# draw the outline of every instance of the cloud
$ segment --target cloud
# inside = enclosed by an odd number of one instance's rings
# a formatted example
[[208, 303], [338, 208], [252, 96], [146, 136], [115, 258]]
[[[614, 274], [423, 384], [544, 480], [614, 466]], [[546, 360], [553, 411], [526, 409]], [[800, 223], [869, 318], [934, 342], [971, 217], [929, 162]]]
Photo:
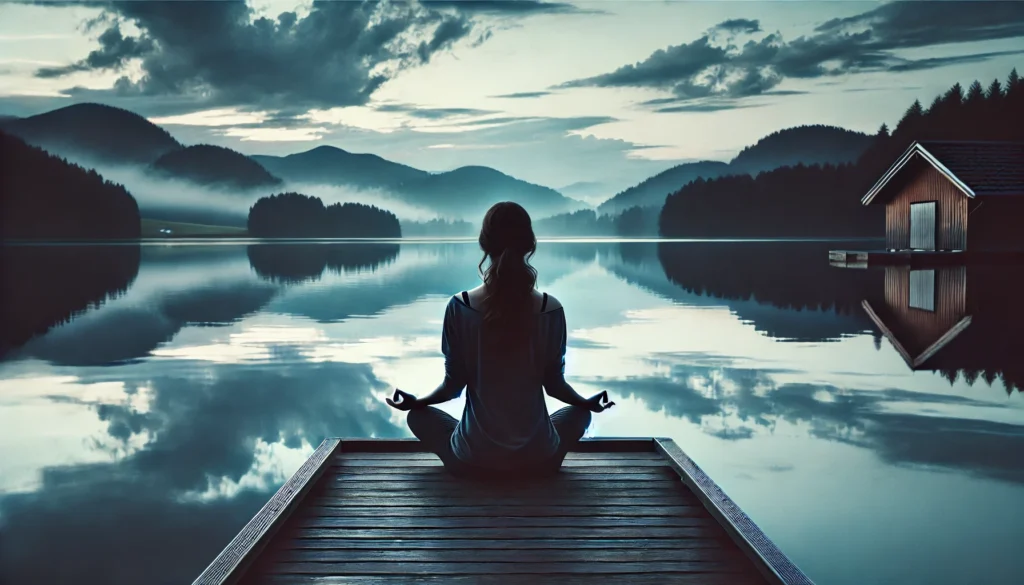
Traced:
[[587, 11], [569, 3], [561, 2], [549, 2], [538, 0], [425, 0], [425, 4], [432, 6], [457, 8], [460, 12], [470, 13], [488, 13], [494, 15], [521, 15], [543, 13], [578, 13]]
[[[81, 61], [63, 67], [38, 70], [37, 76], [57, 77], [84, 70], [121, 70], [129, 60], [138, 59], [142, 75], [120, 77], [108, 93], [118, 96], [171, 96], [194, 107], [243, 106], [265, 109], [327, 107], [364, 104], [382, 84], [404, 69], [422, 64], [470, 34], [474, 25], [464, 13], [437, 10], [420, 4], [393, 4], [370, 2], [315, 2], [307, 15], [285, 12], [275, 18], [259, 17], [243, 2], [124, 2], [110, 4], [104, 17], [106, 29], [99, 35], [100, 47]], [[133, 38], [121, 33], [123, 23], [132, 23], [140, 32]]]
[[752, 33], [762, 31], [758, 20], [738, 18], [739, 19], [730, 19], [722, 22], [714, 26], [712, 30], [718, 30], [730, 33]]
[[528, 92], [518, 92], [493, 96], [494, 98], [511, 99], [521, 99], [541, 97], [550, 95], [554, 92], [548, 91], [532, 91]]
[[481, 116], [499, 113], [492, 110], [486, 110], [471, 108], [454, 107], [442, 108], [430, 108], [420, 107], [413, 104], [383, 104], [373, 108], [377, 111], [384, 112], [401, 113], [416, 118], [432, 120], [437, 120], [455, 117]]
[[[760, 32], [759, 22], [753, 20], [733, 19], [720, 23], [695, 40], [656, 51], [646, 59], [597, 76], [569, 81], [556, 87], [637, 87], [658, 89], [669, 92], [682, 102], [724, 98], [715, 105], [722, 110], [744, 98], [767, 95], [786, 79], [811, 79], [843, 74], [884, 71], [889, 72], [929, 69], [953, 64], [983, 61], [994, 57], [1019, 53], [1015, 51], [991, 52], [940, 58], [910, 59], [897, 55], [898, 50], [990, 40], [1024, 37], [1024, 2], [943, 2], [939, 3], [893, 2], [852, 17], [830, 20], [818, 26], [813, 33], [787, 42], [778, 31], [741, 43], [734, 38], [736, 34]], [[693, 111], [679, 108], [659, 108], [658, 111]]]

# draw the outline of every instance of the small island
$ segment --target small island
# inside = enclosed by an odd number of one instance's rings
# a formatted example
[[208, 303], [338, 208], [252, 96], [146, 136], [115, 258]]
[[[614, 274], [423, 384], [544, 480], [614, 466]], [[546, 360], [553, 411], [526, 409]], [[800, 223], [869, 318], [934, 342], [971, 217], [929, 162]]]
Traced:
[[250, 236], [264, 238], [401, 238], [402, 232], [398, 218], [392, 213], [374, 206], [355, 203], [338, 203], [325, 206], [319, 198], [298, 193], [288, 192], [261, 198], [250, 209], [248, 219], [248, 232]]

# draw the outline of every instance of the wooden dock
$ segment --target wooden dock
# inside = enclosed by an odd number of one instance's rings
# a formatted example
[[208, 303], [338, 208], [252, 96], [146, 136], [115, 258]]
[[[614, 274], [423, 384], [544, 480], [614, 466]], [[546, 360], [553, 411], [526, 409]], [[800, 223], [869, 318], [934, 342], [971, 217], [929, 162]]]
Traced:
[[555, 478], [512, 480], [464, 480], [447, 475], [434, 455], [425, 452], [417, 440], [327, 439], [195, 581], [193, 585], [250, 584], [286, 585], [397, 584], [572, 584], [602, 582], [637, 584], [808, 584], [812, 583], [675, 443], [668, 439], [592, 439], [581, 441]]
[[906, 266], [923, 268], [972, 264], [984, 264], [995, 265], [1024, 263], [1024, 252], [1009, 251], [993, 252], [902, 250], [830, 250], [829, 255], [829, 263], [834, 266], [852, 268], [863, 268], [879, 266]]

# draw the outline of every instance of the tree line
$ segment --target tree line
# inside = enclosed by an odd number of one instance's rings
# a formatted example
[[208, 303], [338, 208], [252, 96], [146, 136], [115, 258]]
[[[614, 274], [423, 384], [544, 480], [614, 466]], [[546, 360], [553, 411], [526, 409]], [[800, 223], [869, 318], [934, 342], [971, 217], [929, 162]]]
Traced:
[[915, 140], [1024, 140], [1024, 84], [1014, 69], [1004, 85], [995, 79], [985, 90], [976, 80], [966, 92], [957, 83], [925, 109], [916, 100], [907, 110], [892, 132], [883, 124], [867, 149], [853, 165], [818, 165], [786, 167], [763, 173], [754, 178], [747, 176], [729, 176], [691, 182], [668, 197], [659, 217], [659, 233], [666, 237], [830, 237], [881, 236], [884, 232], [884, 209], [879, 206], [862, 206], [859, 199]]
[[389, 211], [370, 205], [355, 203], [337, 203], [325, 206], [319, 198], [298, 193], [291, 192], [273, 195], [259, 199], [250, 209], [247, 224], [250, 235], [257, 237], [293, 237], [297, 238], [314, 237], [359, 238], [383, 237], [394, 238], [401, 237], [402, 231], [397, 217]]
[[94, 170], [88, 170], [26, 143], [19, 138], [0, 131], [0, 235], [0, 239], [62, 239], [81, 240], [138, 238], [141, 233], [140, 215], [136, 200], [123, 186], [106, 180]]

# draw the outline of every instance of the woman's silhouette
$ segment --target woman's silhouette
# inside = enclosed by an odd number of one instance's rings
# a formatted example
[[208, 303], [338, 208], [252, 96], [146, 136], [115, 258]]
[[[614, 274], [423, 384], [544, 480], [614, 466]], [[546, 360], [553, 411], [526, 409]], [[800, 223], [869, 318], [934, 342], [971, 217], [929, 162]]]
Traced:
[[[399, 389], [386, 403], [408, 413], [409, 428], [427, 448], [437, 454], [450, 472], [459, 475], [546, 473], [558, 470], [568, 450], [581, 438], [591, 421], [591, 412], [600, 412], [612, 406], [604, 391], [586, 400], [564, 380], [564, 359], [566, 348], [566, 318], [559, 300], [535, 290], [537, 272], [528, 262], [537, 248], [529, 214], [517, 203], [504, 202], [494, 205], [485, 216], [478, 242], [485, 255], [478, 266], [483, 276], [483, 285], [450, 298], [445, 310], [441, 349], [445, 357], [445, 379], [432, 393], [421, 399]], [[460, 422], [432, 406], [455, 398], [468, 386], [466, 405]], [[542, 391], [568, 404], [549, 417]]]

